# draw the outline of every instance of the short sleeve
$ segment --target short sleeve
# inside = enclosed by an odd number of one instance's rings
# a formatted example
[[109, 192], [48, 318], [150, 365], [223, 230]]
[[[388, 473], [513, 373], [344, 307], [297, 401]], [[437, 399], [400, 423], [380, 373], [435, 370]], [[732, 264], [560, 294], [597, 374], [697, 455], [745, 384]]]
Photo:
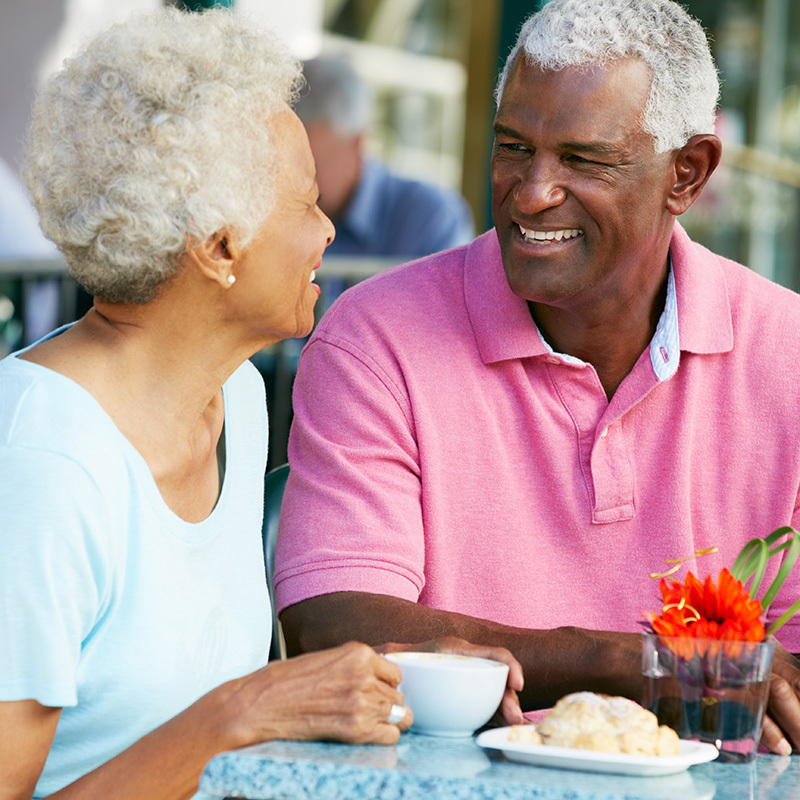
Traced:
[[62, 456], [29, 448], [1, 446], [0, 457], [0, 609], [0, 700], [34, 699], [46, 706], [60, 707], [77, 705], [77, 673], [81, 648], [90, 642], [93, 629], [108, 600], [109, 559], [106, 517], [100, 490], [81, 466]]
[[294, 417], [289, 446], [290, 473], [282, 506], [276, 558], [275, 580], [278, 610], [310, 597], [337, 591], [359, 591], [390, 595], [416, 601], [424, 584], [424, 547], [419, 460], [408, 402], [397, 376], [389, 373], [362, 352], [340, 340], [336, 342], [315, 339], [301, 356], [293, 397]]

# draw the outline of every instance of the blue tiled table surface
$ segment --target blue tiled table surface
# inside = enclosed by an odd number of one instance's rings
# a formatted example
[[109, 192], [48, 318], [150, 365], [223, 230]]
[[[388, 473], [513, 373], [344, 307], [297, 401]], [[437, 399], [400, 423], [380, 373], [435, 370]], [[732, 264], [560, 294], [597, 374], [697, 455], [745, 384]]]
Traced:
[[273, 742], [218, 755], [206, 766], [199, 788], [215, 797], [234, 797], [252, 800], [508, 800], [711, 800], [800, 800], [800, 756], [782, 757], [761, 754], [751, 764], [701, 764], [677, 774], [657, 777], [634, 777], [544, 768], [510, 762], [498, 751], [479, 748], [473, 739], [441, 739], [406, 733], [395, 746], [354, 746], [321, 743]]

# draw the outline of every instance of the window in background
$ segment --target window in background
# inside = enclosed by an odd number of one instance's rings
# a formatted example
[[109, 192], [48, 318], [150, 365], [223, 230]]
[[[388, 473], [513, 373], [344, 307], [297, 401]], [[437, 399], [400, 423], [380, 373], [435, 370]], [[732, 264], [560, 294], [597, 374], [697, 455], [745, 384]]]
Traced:
[[347, 53], [356, 69], [369, 83], [375, 97], [375, 112], [368, 143], [370, 151], [400, 174], [440, 183], [457, 189], [461, 188], [463, 156], [467, 34], [470, 3], [456, 0], [396, 0], [389, 2], [374, 0], [336, 0], [326, 5], [323, 51]]
[[376, 98], [375, 115], [368, 142], [369, 150], [398, 173], [462, 190], [473, 210], [474, 218], [482, 223], [488, 188], [488, 153], [493, 105], [491, 96], [496, 71], [498, 31], [502, 0], [325, 0], [323, 52], [347, 52], [354, 65], [369, 82]]
[[793, 289], [800, 289], [797, 253], [800, 242], [800, 4], [789, 0], [688, 0], [687, 7], [707, 28], [722, 80], [718, 133], [723, 141], [723, 160], [700, 200], [681, 220], [692, 236], [715, 251], [746, 264], [755, 271]]

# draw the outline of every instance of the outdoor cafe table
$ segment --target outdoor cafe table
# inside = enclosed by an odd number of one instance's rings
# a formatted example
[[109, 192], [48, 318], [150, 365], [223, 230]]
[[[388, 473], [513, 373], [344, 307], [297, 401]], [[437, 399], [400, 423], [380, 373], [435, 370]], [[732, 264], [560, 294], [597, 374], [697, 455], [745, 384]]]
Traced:
[[396, 746], [352, 746], [328, 743], [271, 742], [218, 755], [206, 766], [199, 789], [219, 798], [232, 797], [254, 800], [577, 800], [773, 800], [800, 800], [800, 756], [760, 755], [750, 764], [700, 764], [680, 773], [657, 777], [636, 777], [552, 769], [510, 762], [498, 751], [481, 749], [473, 739], [440, 739], [405, 732]]

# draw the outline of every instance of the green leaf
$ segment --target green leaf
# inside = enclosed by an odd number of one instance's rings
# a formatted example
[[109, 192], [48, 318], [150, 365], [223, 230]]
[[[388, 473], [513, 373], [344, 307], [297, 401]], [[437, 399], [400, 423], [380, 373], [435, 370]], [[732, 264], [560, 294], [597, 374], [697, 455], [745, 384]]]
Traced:
[[[732, 576], [744, 584], [752, 575], [753, 581], [750, 587], [750, 594], [754, 599], [760, 587], [765, 573], [768, 560], [783, 551], [787, 551], [775, 578], [760, 601], [764, 612], [768, 610], [800, 556], [800, 533], [790, 526], [782, 526], [763, 539], [755, 538], [746, 543], [737, 557], [731, 570]], [[772, 633], [800, 610], [799, 600], [773, 624], [767, 634]]]
[[772, 624], [766, 633], [767, 636], [771, 635], [792, 618], [800, 609], [800, 600], [798, 600]]
[[[788, 535], [789, 539], [781, 545], [773, 549], [770, 553], [770, 557], [783, 550], [788, 548], [782, 564], [773, 582], [762, 599], [762, 606], [765, 612], [767, 611], [781, 587], [792, 570], [800, 553], [800, 534], [792, 528], [787, 527], [779, 529], [770, 536], [780, 535], [778, 536]], [[767, 542], [771, 538], [767, 536]]]
[[750, 591], [751, 597], [755, 597], [764, 575], [769, 556], [767, 543], [764, 539], [754, 538], [744, 546], [737, 557], [731, 570], [733, 577], [744, 584], [751, 576], [755, 575]]

